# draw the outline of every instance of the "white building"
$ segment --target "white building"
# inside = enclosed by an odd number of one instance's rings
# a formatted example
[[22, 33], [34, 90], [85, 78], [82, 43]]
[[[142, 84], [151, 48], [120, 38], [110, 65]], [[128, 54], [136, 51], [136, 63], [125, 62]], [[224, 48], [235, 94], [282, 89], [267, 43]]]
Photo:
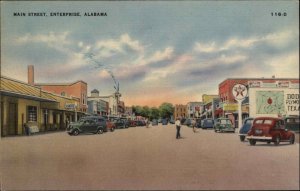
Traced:
[[188, 102], [187, 105], [187, 117], [190, 118], [196, 118], [200, 117], [201, 113], [202, 113], [201, 109], [203, 109], [203, 103], [201, 102]]

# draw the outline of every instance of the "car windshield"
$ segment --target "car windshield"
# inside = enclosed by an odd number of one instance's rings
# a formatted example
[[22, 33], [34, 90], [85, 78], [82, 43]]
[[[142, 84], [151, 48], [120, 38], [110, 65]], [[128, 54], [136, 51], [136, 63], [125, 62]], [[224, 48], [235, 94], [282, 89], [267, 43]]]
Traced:
[[263, 122], [263, 120], [259, 119], [260, 120], [256, 120], [255, 123], [258, 124], [262, 124]]
[[207, 123], [212, 123], [212, 120], [206, 120]]
[[231, 124], [231, 121], [227, 119], [222, 119], [221, 121], [220, 119], [220, 124]]

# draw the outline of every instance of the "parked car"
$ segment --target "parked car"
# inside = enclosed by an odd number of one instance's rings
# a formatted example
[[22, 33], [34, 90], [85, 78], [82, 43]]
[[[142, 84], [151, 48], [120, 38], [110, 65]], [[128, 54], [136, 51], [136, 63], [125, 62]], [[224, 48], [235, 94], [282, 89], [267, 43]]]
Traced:
[[217, 119], [216, 120], [214, 126], [214, 131], [217, 132], [233, 132], [233, 133], [235, 132], [235, 128], [233, 124], [232, 125], [232, 121], [228, 118], [219, 118]]
[[286, 129], [288, 129], [297, 133], [299, 133], [300, 124], [299, 123], [299, 116], [289, 116], [284, 118], [285, 124]]
[[175, 124], [175, 120], [174, 119], [170, 119], [169, 123], [171, 124]]
[[196, 119], [196, 126], [197, 128], [201, 128], [201, 119]]
[[106, 133], [108, 130], [112, 132], [116, 129], [116, 127], [115, 123], [111, 122], [113, 121], [107, 120], [106, 119], [106, 124], [107, 128], [105, 130]]
[[188, 118], [184, 121], [183, 125], [190, 126], [191, 126], [191, 122], [192, 120]]
[[73, 122], [67, 126], [67, 133], [70, 135], [75, 135], [75, 136], [81, 133], [95, 133], [102, 134], [106, 129], [107, 128], [106, 123], [106, 119], [102, 117], [92, 116], [90, 116], [82, 118], [77, 122]]
[[201, 125], [202, 129], [213, 128], [214, 128], [214, 120], [210, 118], [207, 118], [202, 120], [202, 124]]
[[158, 120], [157, 119], [153, 119], [152, 122], [152, 126], [157, 126], [158, 124]]
[[162, 123], [162, 119], [160, 117], [158, 120], [158, 123]]
[[136, 127], [137, 125], [135, 120], [133, 120], [129, 119], [128, 122], [129, 122], [129, 126], [132, 127]]
[[162, 118], [162, 125], [167, 125], [168, 124], [168, 120], [164, 118], [163, 120]]
[[144, 120], [137, 120], [136, 123], [137, 126], [146, 126], [146, 124]]
[[250, 145], [255, 145], [257, 141], [263, 142], [267, 142], [269, 144], [274, 141], [274, 145], [279, 145], [280, 142], [289, 142], [290, 144], [294, 144], [295, 140], [295, 133], [286, 128], [285, 125], [284, 120], [279, 118], [269, 117], [258, 117], [254, 119], [253, 125], [251, 129], [248, 133], [246, 138], [250, 141]]
[[117, 118], [113, 120], [113, 122], [118, 130], [118, 128], [124, 128], [122, 129], [127, 128], [129, 127], [129, 122], [128, 124], [127, 119], [121, 118]]
[[248, 132], [252, 127], [253, 122], [254, 118], [246, 118], [244, 121], [243, 125], [240, 130], [239, 133], [240, 141], [244, 142], [242, 141], [244, 141], [246, 137]]

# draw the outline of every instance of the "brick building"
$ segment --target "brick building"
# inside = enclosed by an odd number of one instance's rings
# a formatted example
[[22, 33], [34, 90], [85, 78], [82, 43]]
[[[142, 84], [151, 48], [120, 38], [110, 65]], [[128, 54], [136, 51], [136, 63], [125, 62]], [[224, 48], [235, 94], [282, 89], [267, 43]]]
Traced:
[[80, 109], [78, 110], [85, 113], [87, 112], [87, 83], [81, 80], [75, 82], [69, 83], [35, 83], [34, 80], [34, 68], [32, 65], [28, 66], [28, 84], [34, 85], [40, 87], [42, 90], [63, 96], [74, 97], [79, 99], [80, 101], [78, 106], [76, 106]]
[[185, 117], [184, 118], [188, 117], [187, 116], [187, 105], [177, 104], [176, 103], [174, 110], [174, 119]]

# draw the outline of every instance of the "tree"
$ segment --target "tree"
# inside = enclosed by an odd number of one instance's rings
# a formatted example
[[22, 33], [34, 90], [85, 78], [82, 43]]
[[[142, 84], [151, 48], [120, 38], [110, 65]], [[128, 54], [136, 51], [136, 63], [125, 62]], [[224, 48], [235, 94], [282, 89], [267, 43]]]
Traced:
[[160, 112], [158, 108], [154, 107], [153, 106], [150, 110], [150, 117], [151, 121], [153, 119], [158, 119], [160, 115]]
[[143, 106], [142, 109], [142, 115], [143, 117], [147, 117], [147, 119], [150, 115], [150, 110], [148, 106]]
[[171, 114], [172, 116], [174, 111], [174, 106], [170, 103], [164, 102], [166, 103], [162, 103], [159, 107], [160, 115], [162, 118], [170, 118]]

